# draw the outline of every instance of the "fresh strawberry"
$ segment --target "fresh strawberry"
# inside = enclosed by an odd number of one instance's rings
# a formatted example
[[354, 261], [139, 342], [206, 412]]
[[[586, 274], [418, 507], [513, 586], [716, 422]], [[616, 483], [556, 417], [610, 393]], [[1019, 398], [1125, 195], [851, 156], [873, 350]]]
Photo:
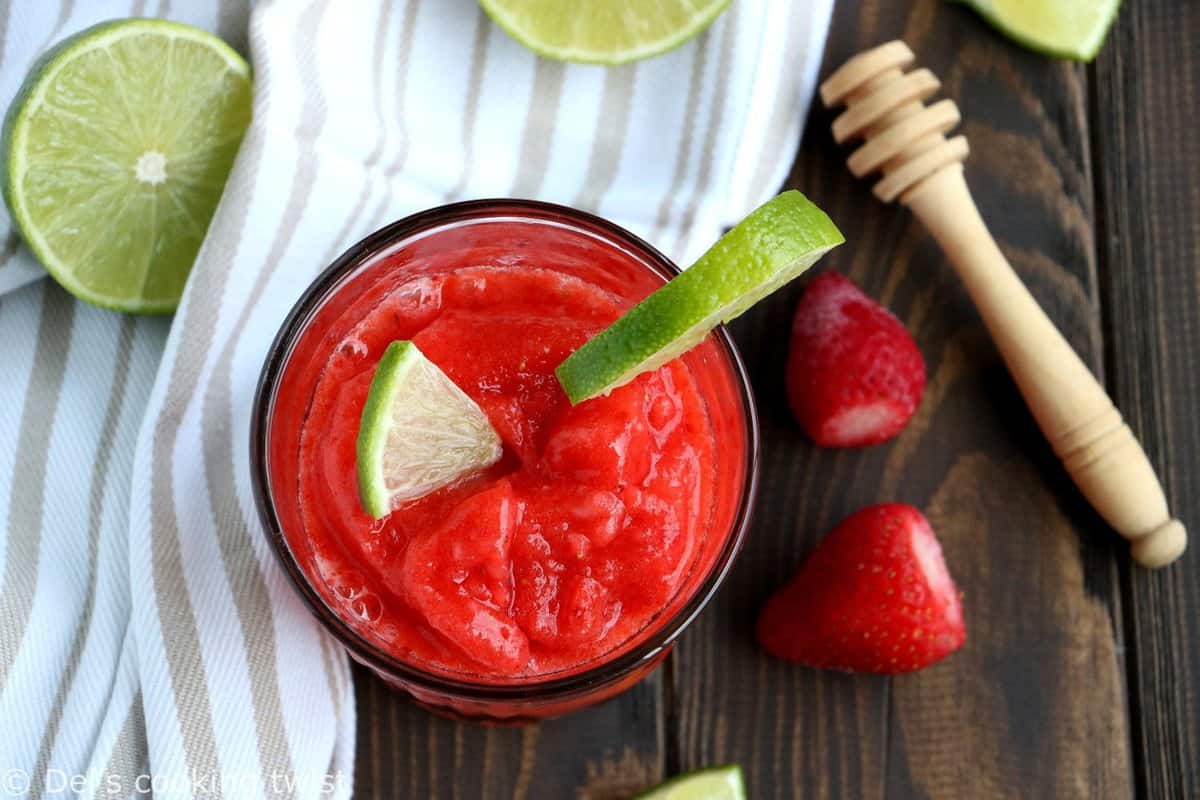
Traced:
[[879, 443], [896, 436], [914, 414], [924, 391], [926, 378], [924, 361], [913, 339], [897, 318], [864, 294], [851, 280], [835, 272], [825, 272], [812, 281], [799, 302], [794, 319], [787, 370], [787, 388], [790, 405], [801, 426], [818, 445], [830, 447], [854, 447]]
[[774, 656], [818, 667], [889, 674], [917, 671], [947, 656], [962, 645], [966, 636], [958, 591], [945, 565], [939, 544], [926, 518], [917, 509], [902, 503], [869, 506], [845, 519], [819, 545], [791, 581], [770, 598], [758, 620], [756, 634], [760, 643]]

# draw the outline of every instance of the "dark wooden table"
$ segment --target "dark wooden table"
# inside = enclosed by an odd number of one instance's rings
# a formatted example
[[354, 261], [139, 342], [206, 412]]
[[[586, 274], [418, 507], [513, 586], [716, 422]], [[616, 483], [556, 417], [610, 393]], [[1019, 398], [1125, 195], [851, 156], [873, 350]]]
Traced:
[[[829, 113], [814, 108], [788, 184], [806, 192], [838, 222], [849, 241], [822, 264], [846, 272], [906, 321], [929, 362], [929, 386], [920, 412], [898, 441], [861, 452], [818, 451], [804, 439], [788, 416], [782, 383], [786, 336], [799, 285], [778, 293], [733, 325], [755, 383], [763, 425], [763, 476], [756, 522], [740, 561], [720, 595], [654, 676], [613, 702], [541, 725], [509, 730], [457, 724], [415, 709], [360, 669], [356, 674], [359, 717], [356, 787], [361, 798], [621, 798], [679, 771], [725, 762], [744, 765], [752, 798], [993, 798], [1094, 797], [1200, 798], [1200, 540], [1176, 566], [1154, 574], [1132, 567], [1124, 545], [1083, 502], [1035, 428], [966, 295], [933, 242], [902, 208], [876, 203], [867, 183], [852, 181], [828, 131]], [[904, 38], [960, 105], [973, 151], [966, 171], [980, 208], [1010, 260], [1074, 345], [1101, 375], [1162, 475], [1173, 511], [1200, 535], [1200, 5], [1190, 0], [1129, 0], [1096, 64], [1082, 66], [1029, 54], [1000, 38], [965, 9], [936, 0], [840, 0], [828, 41], [823, 75], [857, 51], [895, 37]], [[861, 506], [884, 500], [903, 500], [924, 508], [941, 537], [951, 571], [964, 591], [969, 640], [963, 651], [927, 671], [906, 677], [847, 676], [795, 667], [764, 658], [751, 640], [752, 619], [765, 598], [836, 521]]]

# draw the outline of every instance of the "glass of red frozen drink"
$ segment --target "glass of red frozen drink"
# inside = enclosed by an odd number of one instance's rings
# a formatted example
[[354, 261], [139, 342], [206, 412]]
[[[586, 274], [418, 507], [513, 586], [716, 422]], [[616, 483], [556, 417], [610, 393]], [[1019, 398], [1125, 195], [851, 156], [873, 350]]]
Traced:
[[[263, 524], [287, 573], [315, 615], [356, 659], [425, 706], [458, 717], [514, 722], [556, 715], [608, 698], [649, 674], [711, 597], [729, 571], [746, 533], [757, 475], [758, 427], [746, 373], [728, 333], [720, 327], [686, 354], [602, 396], [571, 406], [553, 373], [561, 361], [678, 271], [670, 261], [648, 244], [612, 223], [569, 208], [523, 200], [487, 200], [444, 206], [393, 223], [350, 248], [309, 286], [284, 323], [264, 366], [252, 416], [252, 471]], [[355, 462], [359, 422], [376, 363], [393, 340], [410, 340], [483, 409], [502, 441], [504, 454], [496, 464], [373, 519], [360, 505]]]

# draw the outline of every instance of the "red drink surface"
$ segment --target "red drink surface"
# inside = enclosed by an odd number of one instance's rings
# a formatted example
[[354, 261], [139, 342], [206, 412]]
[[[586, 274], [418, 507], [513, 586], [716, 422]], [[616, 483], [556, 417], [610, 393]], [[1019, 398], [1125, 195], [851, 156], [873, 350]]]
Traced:
[[[270, 495], [289, 547], [309, 581], [329, 607], [372, 647], [415, 668], [482, 683], [510, 683], [570, 675], [616, 657], [649, 636], [689, 599], [716, 561], [732, 529], [746, 478], [746, 436], [738, 379], [728, 356], [712, 336], [684, 356], [602, 397], [571, 407], [552, 372], [559, 362], [664, 281], [639, 255], [576, 229], [537, 221], [512, 219], [443, 227], [382, 254], [342, 282], [312, 316], [296, 340], [279, 380], [268, 429]], [[407, 504], [377, 522], [360, 507], [355, 466], [355, 445], [361, 413], [376, 364], [390, 341], [409, 338], [481, 407], [504, 442], [504, 456], [494, 467]]]

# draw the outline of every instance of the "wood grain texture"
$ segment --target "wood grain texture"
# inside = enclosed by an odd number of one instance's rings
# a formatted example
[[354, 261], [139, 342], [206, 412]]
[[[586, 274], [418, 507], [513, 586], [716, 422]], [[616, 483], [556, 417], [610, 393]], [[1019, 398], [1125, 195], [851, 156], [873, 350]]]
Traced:
[[[1200, 525], [1200, 351], [1200, 137], [1200, 5], [1161, 0], [1125, 3], [1115, 28], [1094, 67], [1093, 126], [1099, 180], [1100, 244], [1110, 388], [1156, 462], [1165, 467], [1167, 491], [1175, 512], [1183, 521]], [[1130, 568], [1124, 575], [1134, 762], [1141, 796], [1155, 799], [1200, 797], [1200, 548], [1192, 547], [1180, 562], [1158, 575]]]
[[664, 755], [661, 670], [616, 699], [558, 720], [518, 727], [497, 727], [451, 721], [424, 711], [397, 694], [362, 667], [354, 670], [358, 716], [355, 792], [356, 798], [476, 800], [541, 800], [545, 798], [576, 798], [580, 800], [622, 800], [663, 779]]
[[[843, 166], [848, 151], [833, 145], [828, 111], [813, 111], [790, 183], [808, 194], [843, 228], [848, 242], [821, 265], [847, 273], [906, 321], [928, 359], [930, 386], [916, 420], [892, 445], [845, 453], [816, 450], [800, 435], [786, 407], [782, 380], [790, 318], [800, 286], [780, 292], [734, 325], [753, 376], [763, 422], [764, 476], [755, 528], [729, 584], [694, 630], [685, 635], [671, 665], [679, 725], [679, 764], [685, 769], [733, 759], [744, 764], [753, 797], [1124, 797], [1132, 794], [1113, 535], [1080, 498], [1030, 418], [967, 296], [937, 247], [904, 209], [880, 204]], [[1085, 360], [1099, 368], [1101, 351], [1085, 69], [1023, 53], [994, 34], [965, 9], [931, 0], [838, 4], [825, 58], [825, 74], [855, 53], [891, 38], [903, 37], [961, 107], [972, 154], [965, 167], [978, 204], [1009, 260]], [[834, 675], [765, 660], [750, 640], [749, 625], [764, 598], [838, 520], [864, 505], [887, 500], [906, 501], [927, 509], [962, 588], [970, 638], [964, 651], [926, 672], [894, 679]]]

